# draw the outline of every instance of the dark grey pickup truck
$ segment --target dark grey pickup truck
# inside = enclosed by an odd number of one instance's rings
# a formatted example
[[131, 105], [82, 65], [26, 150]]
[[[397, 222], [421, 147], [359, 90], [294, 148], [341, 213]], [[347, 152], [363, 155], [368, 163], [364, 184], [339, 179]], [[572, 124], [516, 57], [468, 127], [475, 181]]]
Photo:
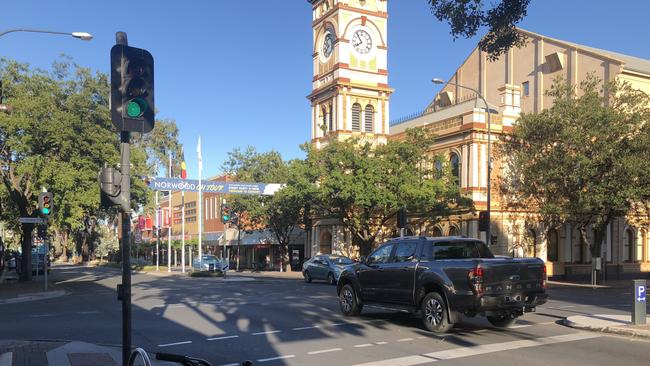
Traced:
[[373, 303], [391, 304], [420, 312], [425, 326], [428, 330], [441, 333], [450, 330], [463, 314], [467, 316], [485, 315], [490, 323], [497, 327], [508, 327], [515, 323], [516, 318], [526, 312], [535, 311], [535, 307], [546, 302], [548, 296], [546, 292], [546, 269], [542, 260], [534, 258], [495, 257], [482, 241], [461, 237], [406, 237], [393, 239], [385, 243], [357, 265], [347, 267], [340, 276], [337, 287], [341, 311], [347, 316], [360, 314], [364, 304]]

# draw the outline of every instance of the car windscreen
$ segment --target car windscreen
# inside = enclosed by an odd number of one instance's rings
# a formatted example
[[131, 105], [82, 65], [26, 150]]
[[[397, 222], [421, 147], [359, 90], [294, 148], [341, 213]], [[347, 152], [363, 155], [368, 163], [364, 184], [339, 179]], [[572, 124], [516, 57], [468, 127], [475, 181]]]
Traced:
[[203, 261], [212, 260], [216, 260], [216, 257], [212, 255], [205, 255], [201, 257]]
[[430, 242], [430, 253], [427, 253], [429, 258], [438, 260], [447, 259], [461, 259], [484, 258], [493, 258], [492, 254], [486, 246], [481, 242], [467, 240], [469, 241], [452, 241]]
[[330, 257], [330, 261], [335, 265], [344, 265], [353, 264], [354, 262], [350, 259], [346, 257]]

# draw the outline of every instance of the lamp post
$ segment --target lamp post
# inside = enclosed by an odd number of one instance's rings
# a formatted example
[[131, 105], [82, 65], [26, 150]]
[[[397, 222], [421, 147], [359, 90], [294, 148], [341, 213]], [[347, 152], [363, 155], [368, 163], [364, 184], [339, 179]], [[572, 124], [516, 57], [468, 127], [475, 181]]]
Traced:
[[19, 28], [18, 28], [16, 29], [12, 29], [0, 32], [0, 37], [1, 37], [9, 33], [18, 32], [44, 33], [49, 34], [66, 35], [71, 36], [75, 38], [88, 41], [93, 39], [93, 37], [90, 33], [84, 32], [62, 32], [43, 30]]
[[[491, 155], [491, 110], [485, 98], [478, 90], [452, 82], [445, 82], [448, 84], [457, 86], [457, 87], [469, 90], [475, 93], [481, 98], [485, 105], [485, 109], [487, 113], [487, 122], [488, 138], [487, 153], [488, 159], [487, 170], [487, 219], [488, 223], [486, 233], [486, 243], [489, 247], [491, 243], [491, 173], [492, 166]], [[444, 80], [437, 78], [432, 79], [433, 84], [445, 84]]]

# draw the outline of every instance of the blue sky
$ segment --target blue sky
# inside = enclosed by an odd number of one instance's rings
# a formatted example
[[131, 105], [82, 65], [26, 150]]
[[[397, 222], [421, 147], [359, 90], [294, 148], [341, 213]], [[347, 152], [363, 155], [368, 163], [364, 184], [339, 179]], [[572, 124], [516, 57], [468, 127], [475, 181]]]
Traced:
[[[311, 48], [311, 8], [306, 0], [265, 0], [233, 1], [224, 0], [156, 1], [4, 0], [0, 14], [0, 30], [16, 28], [34, 28], [64, 31], [88, 31], [96, 38], [86, 43], [67, 37], [25, 33], [13, 33], [0, 38], [0, 54], [46, 69], [63, 52], [80, 64], [106, 73], [109, 68], [109, 51], [115, 40], [115, 31], [127, 31], [130, 45], [148, 49], [154, 56], [156, 64], [156, 107], [159, 111], [158, 117], [175, 119], [181, 130], [181, 141], [185, 146], [189, 177], [197, 177], [196, 145], [199, 134], [203, 141], [204, 177], [218, 173], [227, 153], [236, 147], [255, 146], [258, 151], [278, 150], [286, 159], [304, 156], [298, 146], [310, 139], [309, 103], [305, 97], [310, 93], [312, 73]], [[429, 82], [432, 77], [448, 78], [478, 42], [478, 38], [452, 41], [448, 25], [439, 22], [430, 14], [426, 0], [389, 0], [389, 83], [395, 90], [391, 100], [391, 120], [422, 109], [439, 88]], [[647, 16], [650, 12], [650, 0], [624, 0], [616, 2], [600, 0], [532, 0], [527, 17], [519, 26], [552, 37], [649, 59]]]

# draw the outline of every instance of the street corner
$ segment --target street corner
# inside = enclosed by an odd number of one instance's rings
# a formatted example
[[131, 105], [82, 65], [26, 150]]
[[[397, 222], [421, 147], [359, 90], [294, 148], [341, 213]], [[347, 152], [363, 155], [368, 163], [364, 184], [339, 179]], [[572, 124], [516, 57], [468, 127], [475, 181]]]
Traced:
[[634, 325], [631, 321], [631, 315], [593, 314], [590, 315], [578, 315], [565, 318], [562, 322], [565, 326], [577, 329], [614, 334], [623, 336], [644, 338], [650, 340], [650, 316], [646, 318], [646, 325]]

